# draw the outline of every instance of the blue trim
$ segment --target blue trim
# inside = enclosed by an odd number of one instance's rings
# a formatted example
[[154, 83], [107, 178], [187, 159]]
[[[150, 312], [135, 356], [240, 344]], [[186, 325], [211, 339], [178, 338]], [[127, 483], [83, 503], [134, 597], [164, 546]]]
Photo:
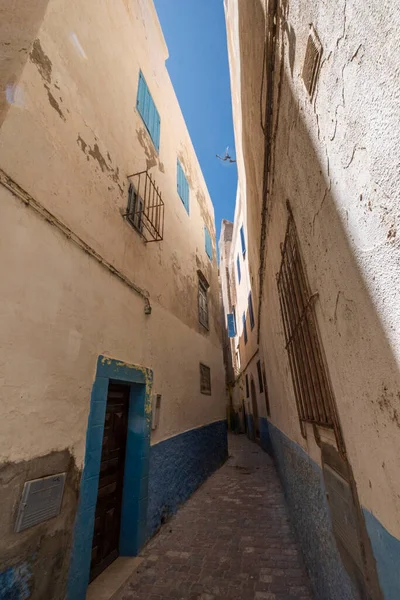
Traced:
[[238, 280], [238, 284], [240, 284], [241, 280], [241, 273], [240, 262], [239, 253], [237, 256], [237, 266]]
[[160, 136], [160, 118], [159, 114], [149, 90], [148, 86], [141, 70], [139, 76], [136, 105], [137, 109], [142, 118], [148, 132], [158, 153], [159, 152]]
[[103, 356], [98, 356], [96, 376], [92, 390], [86, 442], [85, 462], [83, 471], [71, 553], [67, 589], [67, 600], [85, 600], [89, 577], [92, 542], [104, 427], [108, 388], [110, 381], [130, 383], [131, 388], [128, 421], [128, 428], [120, 540], [120, 554], [127, 556], [135, 556], [145, 542], [147, 503], [147, 488], [149, 465], [149, 454], [151, 423], [151, 407], [152, 371], [146, 368], [140, 367]]
[[177, 158], [177, 189], [178, 193], [187, 212], [189, 215], [189, 185], [180, 162]]
[[205, 249], [207, 254], [211, 261], [213, 258], [212, 240], [210, 233], [206, 225], [204, 225], [205, 243]]
[[399, 600], [400, 596], [400, 540], [391, 535], [372, 513], [363, 507], [363, 512], [365, 519], [367, 529], [370, 539], [377, 566], [378, 575], [380, 583], [385, 600]]

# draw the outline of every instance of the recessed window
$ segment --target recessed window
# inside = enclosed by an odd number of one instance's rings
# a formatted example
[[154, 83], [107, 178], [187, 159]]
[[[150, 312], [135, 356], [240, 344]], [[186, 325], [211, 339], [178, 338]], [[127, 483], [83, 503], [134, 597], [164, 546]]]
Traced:
[[244, 258], [246, 251], [245, 237], [244, 235], [244, 231], [243, 224], [240, 228], [240, 236], [241, 240], [242, 254]]
[[253, 330], [255, 324], [253, 306], [252, 299], [252, 295], [250, 291], [248, 298], [248, 302], [249, 318], [250, 322], [251, 330]]
[[240, 262], [239, 253], [237, 256], [237, 266], [238, 282], [240, 285], [241, 277], [241, 273]]
[[244, 311], [242, 318], [243, 323], [243, 327], [244, 343], [247, 344], [248, 339], [247, 332], [246, 315]]
[[177, 188], [178, 194], [182, 201], [187, 213], [189, 214], [189, 185], [181, 164], [179, 160], [177, 160]]
[[208, 291], [209, 285], [207, 281], [201, 271], [198, 271], [198, 307], [199, 323], [208, 330], [209, 328], [208, 298]]
[[211, 395], [211, 377], [210, 368], [204, 364], [200, 363], [200, 390], [202, 394]]
[[130, 182], [128, 193], [128, 205], [127, 210], [126, 217], [130, 224], [138, 231], [142, 234], [143, 228], [143, 222], [142, 217], [144, 204], [142, 199], [139, 195], [134, 185]]
[[246, 391], [246, 398], [250, 397], [249, 396], [249, 382], [248, 375], [247, 373], [245, 377]]
[[142, 118], [148, 132], [157, 151], [159, 153], [160, 135], [160, 117], [151, 95], [145, 79], [141, 71], [139, 73], [139, 79], [137, 95], [136, 107]]
[[233, 313], [228, 313], [227, 315], [228, 335], [229, 338], [234, 338], [236, 335], [236, 329], [234, 315]]
[[311, 99], [314, 93], [317, 81], [319, 68], [322, 52], [322, 46], [314, 29], [312, 29], [309, 35], [303, 67], [302, 76], [307, 91]]
[[204, 225], [205, 245], [205, 249], [207, 254], [211, 261], [213, 258], [213, 253], [211, 236], [207, 227], [205, 226]]

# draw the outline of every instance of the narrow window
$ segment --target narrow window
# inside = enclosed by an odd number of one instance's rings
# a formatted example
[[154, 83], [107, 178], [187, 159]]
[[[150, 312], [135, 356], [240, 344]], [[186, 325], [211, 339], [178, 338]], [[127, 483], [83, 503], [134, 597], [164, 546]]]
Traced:
[[244, 341], [246, 345], [248, 340], [247, 334], [247, 330], [246, 317], [246, 315], [244, 311], [242, 318], [243, 323], [243, 327]]
[[159, 153], [160, 133], [160, 117], [151, 95], [144, 77], [141, 71], [139, 73], [139, 79], [136, 104], [137, 109], [142, 118], [148, 132], [157, 151]]
[[238, 280], [239, 285], [241, 280], [241, 275], [240, 262], [239, 253], [237, 256], [237, 266]]
[[236, 352], [236, 360], [237, 374], [239, 374], [241, 367], [241, 363], [240, 352], [239, 347]]
[[245, 257], [246, 249], [244, 232], [243, 224], [240, 229], [240, 235], [241, 241], [242, 253], [243, 257]]
[[205, 249], [207, 254], [211, 261], [213, 258], [212, 242], [211, 237], [208, 228], [204, 225], [205, 243]]
[[233, 317], [234, 321], [235, 333], [237, 332], [237, 326], [236, 313], [236, 309], [234, 305], [232, 308]]
[[189, 214], [189, 186], [188, 182], [181, 165], [181, 164], [178, 158], [177, 163], [177, 188], [178, 194], [182, 201], [187, 213]]
[[201, 393], [207, 395], [211, 395], [211, 379], [210, 368], [204, 364], [200, 363], [200, 389]]
[[261, 362], [259, 359], [257, 362], [257, 371], [258, 375], [259, 389], [260, 393], [263, 393], [264, 390], [263, 385], [262, 375], [261, 366]]
[[209, 285], [203, 274], [198, 270], [198, 308], [199, 320], [200, 324], [208, 330], [209, 328], [208, 300], [208, 291]]
[[230, 314], [227, 314], [228, 334], [229, 339], [230, 338], [234, 338], [236, 335], [236, 329], [235, 324], [234, 317], [233, 313], [229, 313]]
[[249, 384], [248, 375], [247, 373], [245, 377], [246, 389], [246, 398], [250, 397], [249, 396]]
[[252, 295], [250, 291], [248, 298], [248, 305], [249, 315], [251, 330], [253, 330], [255, 324], [254, 317], [253, 307], [252, 300]]

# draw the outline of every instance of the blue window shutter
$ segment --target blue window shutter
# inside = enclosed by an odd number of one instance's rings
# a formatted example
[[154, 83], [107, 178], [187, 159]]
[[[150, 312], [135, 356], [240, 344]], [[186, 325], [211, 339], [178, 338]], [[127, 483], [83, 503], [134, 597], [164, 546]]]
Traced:
[[240, 263], [239, 254], [237, 257], [237, 265], [238, 279], [238, 283], [240, 283], [241, 279], [241, 274]]
[[230, 314], [227, 314], [228, 330], [228, 334], [229, 338], [234, 338], [236, 334], [235, 324], [234, 320], [234, 316], [231, 312]]
[[242, 254], [245, 255], [246, 251], [245, 239], [243, 225], [242, 225], [240, 229], [241, 244], [242, 250]]
[[157, 151], [159, 151], [160, 135], [160, 117], [149, 90], [147, 84], [141, 71], [140, 70], [136, 106], [142, 118]]
[[249, 314], [251, 329], [253, 329], [255, 324], [254, 317], [253, 307], [252, 300], [252, 295], [250, 291], [248, 298], [248, 304]]
[[179, 160], [177, 160], [177, 190], [180, 197], [183, 203], [188, 214], [189, 214], [189, 185], [181, 165]]
[[211, 261], [213, 257], [212, 245], [212, 242], [210, 234], [206, 226], [204, 226], [205, 240], [205, 248], [206, 252], [210, 259]]
[[246, 317], [245, 313], [244, 311], [242, 318], [243, 323], [243, 327], [244, 341], [246, 345], [248, 340], [247, 334], [247, 332]]

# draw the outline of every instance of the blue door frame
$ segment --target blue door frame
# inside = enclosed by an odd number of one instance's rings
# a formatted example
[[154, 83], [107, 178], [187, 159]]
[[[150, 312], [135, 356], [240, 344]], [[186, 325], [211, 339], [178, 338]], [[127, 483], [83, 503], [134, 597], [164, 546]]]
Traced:
[[98, 359], [95, 379], [92, 390], [87, 432], [85, 458], [71, 552], [67, 589], [67, 600], [85, 600], [89, 579], [93, 535], [105, 416], [109, 382], [127, 383], [131, 387], [129, 406], [127, 439], [120, 539], [120, 556], [136, 556], [145, 542], [148, 493], [148, 480], [152, 407], [151, 396], [153, 375], [151, 370], [106, 357], [101, 355]]

